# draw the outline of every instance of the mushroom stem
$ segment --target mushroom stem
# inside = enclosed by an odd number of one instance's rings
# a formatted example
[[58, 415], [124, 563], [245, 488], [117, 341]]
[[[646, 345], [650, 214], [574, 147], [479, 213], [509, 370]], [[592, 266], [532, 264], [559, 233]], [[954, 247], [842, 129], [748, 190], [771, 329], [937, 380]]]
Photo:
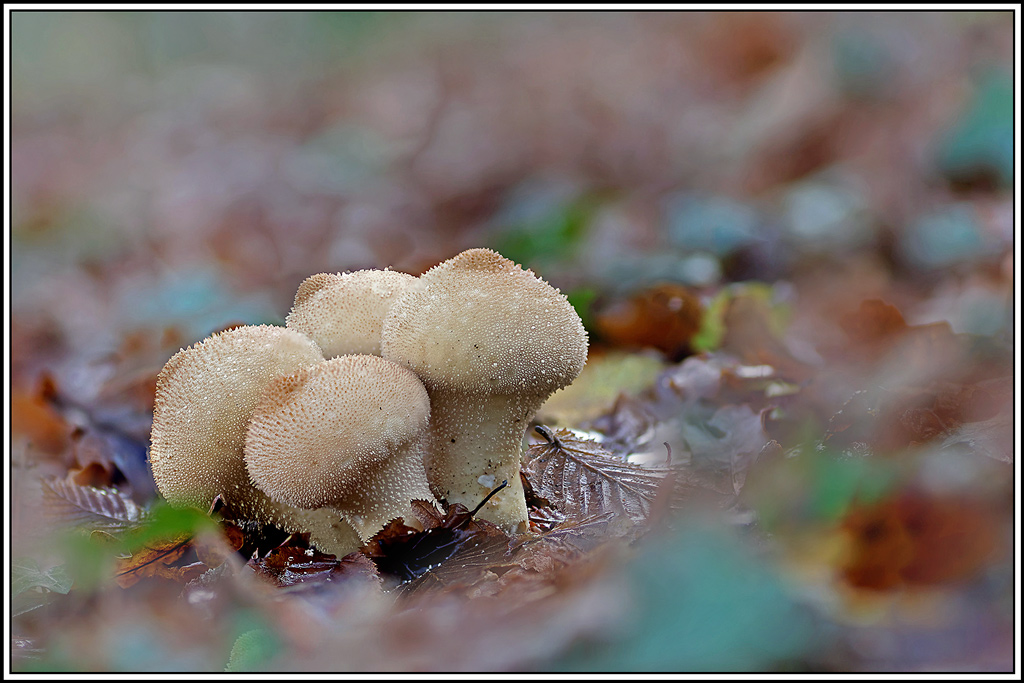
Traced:
[[459, 502], [472, 510], [505, 479], [509, 485], [489, 499], [477, 516], [502, 526], [517, 527], [528, 515], [520, 475], [520, 458], [509, 458], [508, 454], [521, 452], [525, 431], [535, 412], [532, 407], [524, 405], [518, 395], [480, 395], [470, 396], [436, 387], [427, 391], [431, 399], [430, 448], [423, 461], [434, 495], [450, 504]]

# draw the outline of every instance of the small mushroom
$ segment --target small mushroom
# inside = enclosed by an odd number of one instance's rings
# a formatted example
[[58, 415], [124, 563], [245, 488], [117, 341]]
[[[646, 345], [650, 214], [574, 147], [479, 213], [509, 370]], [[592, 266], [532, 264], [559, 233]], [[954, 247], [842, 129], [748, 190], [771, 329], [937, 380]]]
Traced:
[[509, 486], [490, 499], [478, 516], [511, 529], [527, 521], [527, 510], [519, 470], [524, 433], [538, 408], [551, 393], [571, 383], [585, 364], [588, 346], [586, 329], [565, 296], [529, 271], [489, 249], [469, 249], [425, 272], [417, 283], [396, 300], [382, 326], [382, 356], [414, 371], [423, 382], [431, 399], [431, 443], [425, 462], [428, 482], [437, 498], [472, 508], [505, 480]]
[[266, 384], [278, 376], [325, 361], [317, 345], [304, 334], [280, 327], [262, 325], [238, 327], [212, 336], [174, 355], [158, 375], [149, 460], [157, 487], [166, 500], [174, 506], [191, 506], [206, 510], [219, 494], [233, 510], [263, 523], [275, 524], [290, 532], [310, 532], [312, 542], [323, 551], [342, 556], [357, 549], [361, 544], [354, 530], [329, 510], [301, 510], [272, 500], [250, 484], [243, 457], [246, 430], [254, 407]]
[[424, 473], [422, 458], [430, 410], [427, 393], [419, 379], [408, 369], [374, 355], [344, 355], [270, 381], [253, 414], [246, 439], [245, 460], [253, 483], [276, 500], [301, 508], [334, 507], [347, 519], [365, 541], [392, 520], [402, 516], [410, 526], [417, 523], [411, 508], [411, 500], [433, 501]]
[[380, 354], [380, 340], [381, 324], [395, 298], [416, 282], [416, 277], [405, 273], [386, 270], [363, 270], [341, 274], [320, 273], [307, 278], [298, 288], [292, 309], [286, 320], [286, 327], [309, 334], [320, 346], [326, 358], [348, 354]]

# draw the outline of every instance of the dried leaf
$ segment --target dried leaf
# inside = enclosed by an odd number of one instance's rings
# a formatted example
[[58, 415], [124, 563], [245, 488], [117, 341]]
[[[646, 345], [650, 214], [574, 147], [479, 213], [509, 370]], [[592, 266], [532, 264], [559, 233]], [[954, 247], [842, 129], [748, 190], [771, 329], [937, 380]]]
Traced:
[[52, 378], [45, 376], [40, 391], [41, 398], [60, 415], [77, 426], [70, 436], [73, 458], [83, 470], [93, 462], [127, 480], [127, 486], [136, 495], [144, 498], [156, 493], [155, 483], [146, 459], [148, 442], [152, 416], [149, 412], [144, 413], [119, 405], [107, 406], [84, 403], [64, 393]]
[[596, 325], [598, 332], [614, 346], [656, 348], [672, 359], [678, 360], [691, 353], [691, 341], [701, 328], [703, 309], [697, 296], [688, 288], [672, 283], [663, 283], [635, 295], [628, 300], [615, 302], [597, 314]]
[[965, 424], [944, 439], [942, 447], [952, 447], [962, 443], [974, 452], [992, 459], [1007, 463], [1014, 463], [1015, 452], [1014, 445], [1014, 430], [1012, 417], [1005, 413], [1001, 413], [988, 420]]
[[324, 554], [314, 549], [291, 545], [274, 549], [264, 557], [251, 559], [247, 564], [256, 574], [266, 578], [279, 587], [292, 587], [300, 585], [318, 585], [339, 581], [355, 575], [378, 580], [376, 569], [359, 553], [353, 553], [342, 558]]
[[881, 452], [893, 452], [940, 437], [947, 439], [966, 423], [981, 423], [995, 415], [998, 409], [989, 393], [983, 388], [947, 382], [932, 382], [925, 386], [891, 389], [877, 388], [855, 392], [830, 420], [824, 439], [825, 444], [849, 449], [858, 444], [863, 444]]
[[842, 526], [850, 540], [850, 551], [842, 567], [842, 576], [852, 586], [874, 590], [888, 590], [909, 585], [933, 585], [968, 579], [997, 557], [999, 523], [992, 510], [980, 501], [951, 495], [941, 496], [913, 491], [905, 491], [876, 504], [857, 508], [849, 512]]
[[[743, 485], [747, 468], [752, 464], [763, 447], [770, 439], [764, 431], [761, 415], [745, 405], [725, 405], [719, 408], [709, 418], [696, 420], [690, 418], [680, 423], [680, 434], [685, 450], [689, 452], [694, 477], [697, 473], [711, 477], [711, 482], [704, 486], [723, 493], [737, 493]], [[727, 482], [717, 483], [723, 477], [728, 478]], [[717, 473], [719, 477], [711, 476]]]
[[97, 530], [125, 529], [139, 522], [141, 513], [139, 507], [120, 490], [113, 488], [103, 488], [79, 485], [69, 480], [51, 479], [42, 481], [43, 500], [47, 514], [57, 523], [66, 526], [76, 526]]
[[129, 588], [143, 578], [152, 577], [169, 579], [184, 584], [197, 577], [209, 568], [197, 561], [189, 563], [183, 566], [179, 564], [191, 547], [192, 537], [186, 535], [163, 540], [143, 547], [128, 557], [118, 559], [116, 581], [123, 588]]
[[36, 447], [48, 454], [60, 454], [66, 447], [73, 427], [50, 405], [42, 391], [27, 392], [13, 387], [11, 392], [10, 415], [12, 435], [25, 437]]
[[[522, 468], [537, 494], [547, 499], [570, 520], [577, 522], [609, 512], [636, 525], [646, 524], [652, 512], [656, 499], [669, 474], [682, 475], [681, 469], [668, 467], [644, 467], [633, 465], [613, 456], [595, 441], [576, 438], [569, 430], [560, 429], [552, 433], [545, 428], [538, 428], [537, 432], [545, 436], [548, 442], [533, 445], [527, 452]], [[687, 481], [680, 476], [675, 482]]]
[[907, 330], [908, 326], [899, 310], [894, 306], [877, 299], [869, 299], [861, 302], [859, 309], [855, 312], [846, 313], [840, 317], [840, 325], [851, 341], [864, 346], [874, 346], [890, 343], [904, 334]]
[[645, 407], [643, 401], [620, 394], [614, 405], [608, 413], [593, 421], [590, 426], [604, 435], [603, 444], [615, 456], [624, 457], [636, 452], [650, 442], [655, 432], [656, 420]]
[[429, 505], [414, 500], [414, 512], [424, 525], [424, 530], [420, 531], [394, 520], [367, 543], [364, 551], [377, 565], [381, 572], [395, 576], [404, 581], [412, 581], [437, 568], [445, 567], [449, 560], [460, 554], [460, 567], [473, 566], [475, 562], [469, 562], [467, 555], [475, 555], [484, 541], [488, 552], [507, 549], [508, 536], [496, 526], [484, 520], [475, 520], [469, 510], [460, 504], [452, 504], [444, 516], [440, 515]]
[[418, 558], [419, 565], [409, 562], [404, 567], [421, 567], [420, 571], [401, 587], [401, 593], [406, 596], [423, 593], [450, 590], [472, 586], [493, 575], [493, 568], [506, 565], [510, 556], [508, 536], [495, 525], [486, 524], [476, 530], [458, 530], [436, 529], [424, 532], [419, 548], [427, 547], [433, 553], [423, 558]]
[[220, 533], [216, 534], [205, 533], [198, 536], [194, 544], [196, 554], [200, 562], [211, 568], [216, 568], [223, 564], [227, 557], [237, 553], [245, 544], [246, 539], [241, 529], [233, 523], [223, 522], [220, 526]]

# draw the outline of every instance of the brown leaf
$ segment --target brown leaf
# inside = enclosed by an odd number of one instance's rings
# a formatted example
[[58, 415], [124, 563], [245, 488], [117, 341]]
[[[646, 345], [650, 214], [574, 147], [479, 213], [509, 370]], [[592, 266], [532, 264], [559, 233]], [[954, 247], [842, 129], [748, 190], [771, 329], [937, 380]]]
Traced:
[[176, 564], [185, 557], [187, 551], [191, 549], [192, 536], [180, 536], [175, 538], [163, 540], [144, 547], [129, 557], [118, 559], [116, 566], [117, 570], [116, 581], [123, 588], [129, 588], [143, 578], [148, 577], [164, 578], [184, 584], [205, 572], [209, 568], [200, 562], [192, 562], [183, 566]]
[[52, 518], [55, 523], [66, 526], [80, 526], [85, 528], [110, 530], [130, 527], [139, 521], [141, 512], [139, 508], [127, 495], [115, 488], [100, 488], [76, 484], [72, 479], [51, 479], [42, 481], [43, 504], [48, 516]]
[[194, 544], [196, 554], [200, 562], [211, 568], [216, 568], [225, 562], [228, 556], [235, 554], [244, 546], [246, 539], [241, 529], [232, 523], [223, 521], [219, 526], [221, 534], [202, 534], [198, 536]]
[[52, 405], [47, 397], [47, 383], [53, 380], [44, 379], [39, 387], [30, 392], [14, 387], [11, 392], [10, 415], [12, 436], [24, 436], [37, 448], [46, 453], [59, 454], [66, 448], [73, 428]]
[[645, 408], [641, 400], [620, 394], [609, 412], [593, 421], [589, 426], [605, 435], [604, 443], [609, 451], [620, 456], [625, 456], [636, 451], [649, 442], [655, 431], [656, 419]]
[[247, 564], [256, 574], [266, 578], [279, 587], [291, 587], [299, 585], [320, 585], [356, 576], [378, 580], [376, 569], [361, 553], [353, 553], [341, 558], [324, 554], [314, 549], [290, 545], [274, 549], [264, 557], [251, 559]]
[[893, 452], [940, 437], [948, 437], [956, 432], [966, 423], [980, 423], [997, 414], [998, 408], [993, 399], [984, 388], [948, 382], [932, 382], [925, 386], [911, 386], [894, 389], [877, 388], [855, 392], [830, 420], [824, 439], [825, 444], [847, 449], [855, 444], [864, 444], [880, 452]]
[[720, 350], [733, 354], [744, 364], [750, 366], [771, 366], [776, 377], [791, 382], [801, 383], [812, 374], [812, 370], [803, 362], [795, 358], [784, 341], [777, 319], [779, 315], [774, 306], [759, 290], [737, 292], [729, 301], [723, 317], [724, 334], [721, 341]]
[[[434, 550], [434, 554], [419, 560], [420, 571], [414, 576], [409, 576], [408, 581], [401, 589], [402, 594], [407, 596], [427, 592], [447, 591], [466, 588], [494, 576], [494, 570], [502, 571], [512, 553], [509, 548], [509, 537], [498, 527], [486, 523], [476, 531], [436, 529], [425, 532], [420, 547], [426, 546]], [[404, 565], [409, 568], [416, 566], [411, 562]]]
[[850, 540], [850, 552], [841, 569], [843, 578], [855, 587], [877, 590], [888, 590], [904, 586], [941, 584], [968, 579], [996, 558], [997, 550], [998, 520], [994, 513], [981, 502], [960, 496], [927, 494], [913, 491], [905, 492], [875, 504], [854, 509], [844, 519], [843, 528]]
[[955, 334], [947, 321], [920, 325], [908, 325], [895, 307], [880, 300], [864, 300], [857, 311], [843, 315], [839, 321], [850, 342], [841, 352], [840, 358], [846, 356], [870, 370], [883, 372], [889, 376], [897, 372], [905, 384], [923, 386], [939, 380], [964, 382], [983, 369], [990, 354], [974, 348], [974, 340], [970, 335]]
[[871, 299], [862, 301], [858, 310], [843, 315], [840, 319], [840, 325], [851, 341], [862, 345], [873, 346], [890, 343], [904, 334], [908, 327], [900, 311], [894, 306], [879, 299]]
[[[508, 543], [508, 537], [501, 529], [486, 521], [475, 519], [465, 506], [453, 503], [443, 517], [426, 502], [418, 506], [414, 500], [414, 513], [425, 526], [422, 531], [407, 526], [396, 520], [390, 523], [366, 544], [363, 552], [376, 563], [381, 572], [395, 576], [404, 581], [412, 581], [431, 571], [443, 571], [450, 563], [472, 572], [477, 563], [470, 557], [477, 555], [482, 543], [488, 553], [504, 553]], [[456, 579], [448, 577], [440, 580], [452, 582]]]
[[678, 475], [674, 483], [689, 483], [680, 469], [668, 467], [643, 467], [631, 464], [613, 456], [595, 441], [576, 438], [569, 430], [560, 429], [552, 433], [545, 428], [537, 428], [538, 432], [548, 440], [544, 443], [536, 444], [528, 448], [522, 468], [536, 493], [550, 501], [570, 521], [580, 522], [609, 512], [633, 525], [645, 525], [652, 512], [654, 503], [668, 475]]
[[663, 283], [635, 295], [628, 300], [615, 302], [596, 315], [596, 326], [599, 333], [613, 345], [628, 347], [648, 347], [658, 349], [674, 360], [679, 360], [690, 353], [690, 341], [700, 329], [703, 315], [703, 308], [697, 296], [688, 288], [672, 283]]

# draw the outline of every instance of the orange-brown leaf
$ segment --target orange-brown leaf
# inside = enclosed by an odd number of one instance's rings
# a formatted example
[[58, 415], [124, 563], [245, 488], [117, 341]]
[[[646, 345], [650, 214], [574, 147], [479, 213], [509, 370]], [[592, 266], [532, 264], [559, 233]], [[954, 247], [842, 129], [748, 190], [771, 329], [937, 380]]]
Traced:
[[691, 340], [700, 329], [703, 315], [703, 308], [697, 296], [687, 288], [677, 284], [663, 283], [639, 293], [627, 300], [616, 302], [595, 315], [597, 330], [611, 344], [627, 347], [648, 347], [658, 349], [671, 358], [678, 359], [689, 353]]
[[206, 566], [199, 562], [194, 562], [181, 566], [179, 562], [191, 547], [192, 538], [188, 536], [180, 536], [175, 538], [161, 541], [145, 547], [126, 558], [119, 559], [116, 565], [116, 581], [123, 588], [128, 588], [144, 577], [153, 577], [167, 579], [183, 584], [195, 578], [207, 570]]
[[851, 543], [851, 551], [842, 568], [843, 578], [853, 586], [876, 590], [887, 590], [903, 586], [943, 584], [970, 578], [996, 557], [998, 522], [992, 511], [978, 501], [959, 496], [948, 495], [944, 496], [908, 491], [873, 505], [853, 509], [842, 523]]

